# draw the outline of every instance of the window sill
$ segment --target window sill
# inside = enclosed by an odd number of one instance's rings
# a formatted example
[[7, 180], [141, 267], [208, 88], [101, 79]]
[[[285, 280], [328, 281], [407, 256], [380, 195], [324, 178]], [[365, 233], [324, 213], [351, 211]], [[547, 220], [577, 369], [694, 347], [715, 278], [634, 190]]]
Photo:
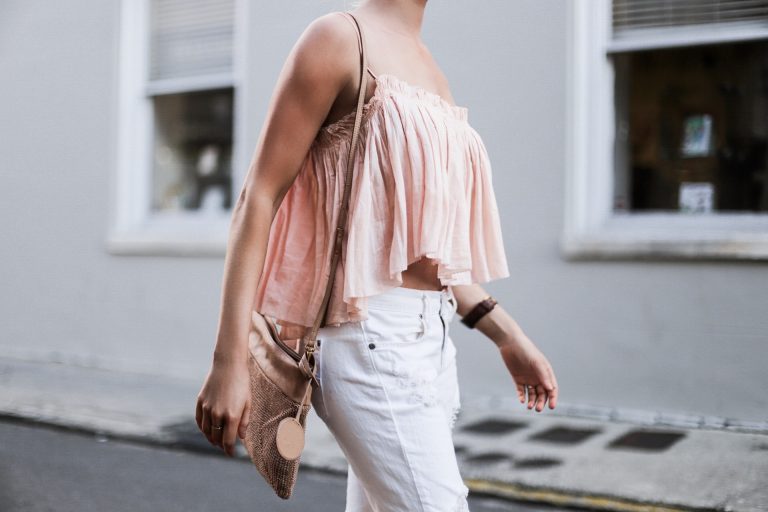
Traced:
[[614, 214], [601, 227], [590, 230], [565, 232], [560, 241], [561, 252], [567, 260], [631, 259], [714, 260], [768, 260], [768, 215], [738, 214], [674, 214], [657, 213], [653, 214]]
[[149, 255], [195, 257], [224, 257], [226, 252], [229, 224], [230, 220], [228, 215], [208, 218], [176, 216], [160, 217], [153, 218], [141, 225], [124, 228], [115, 228], [107, 237], [106, 246], [107, 252], [114, 255]]

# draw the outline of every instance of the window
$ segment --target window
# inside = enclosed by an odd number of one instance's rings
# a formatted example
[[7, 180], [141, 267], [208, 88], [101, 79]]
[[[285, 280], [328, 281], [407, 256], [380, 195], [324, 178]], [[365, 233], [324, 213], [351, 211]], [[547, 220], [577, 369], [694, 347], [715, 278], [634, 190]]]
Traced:
[[241, 182], [233, 172], [243, 160], [236, 142], [239, 131], [237, 111], [239, 91], [238, 50], [241, 30], [236, 22], [241, 0], [123, 0], [120, 70], [120, 133], [118, 143], [118, 171], [114, 196], [115, 212], [108, 248], [116, 253], [220, 254], [224, 252], [233, 196], [233, 184]]
[[233, 96], [231, 87], [211, 90], [164, 94], [153, 97], [154, 122], [152, 160], [151, 207], [153, 211], [202, 210], [216, 213], [231, 208], [231, 166], [233, 107]]
[[587, 0], [576, 0], [571, 6], [572, 52], [569, 61], [569, 161], [563, 250], [568, 257], [632, 257], [643, 256], [768, 258], [768, 0]]

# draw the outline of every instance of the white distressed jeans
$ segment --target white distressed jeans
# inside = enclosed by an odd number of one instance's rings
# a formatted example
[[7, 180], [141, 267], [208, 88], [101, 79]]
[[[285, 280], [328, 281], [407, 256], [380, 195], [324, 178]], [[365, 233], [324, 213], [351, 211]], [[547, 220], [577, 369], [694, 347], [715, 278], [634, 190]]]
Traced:
[[452, 430], [460, 405], [456, 363], [456, 348], [449, 335], [449, 325], [456, 311], [456, 301], [449, 286], [437, 291], [398, 287], [368, 298], [368, 320], [320, 328], [315, 356], [320, 388], [313, 391], [312, 403], [317, 414], [333, 434], [348, 462], [348, 474], [345, 512], [468, 512], [467, 489], [459, 472], [453, 443]]

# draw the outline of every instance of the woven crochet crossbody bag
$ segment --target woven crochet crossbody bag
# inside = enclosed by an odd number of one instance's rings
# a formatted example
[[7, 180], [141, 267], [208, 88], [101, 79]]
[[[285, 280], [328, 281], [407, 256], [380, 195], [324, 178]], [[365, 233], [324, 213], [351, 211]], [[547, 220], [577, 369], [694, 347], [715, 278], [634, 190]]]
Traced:
[[316, 337], [327, 310], [337, 266], [341, 253], [352, 181], [352, 156], [358, 139], [367, 80], [366, 72], [367, 64], [364, 40], [360, 25], [351, 13], [344, 12], [353, 18], [357, 31], [361, 62], [361, 74], [355, 120], [348, 157], [343, 196], [339, 212], [330, 267], [330, 273], [321, 305], [313, 324], [293, 348], [290, 341], [282, 339], [273, 319], [252, 311], [249, 339], [250, 410], [244, 444], [251, 459], [260, 473], [280, 498], [288, 499], [292, 494], [296, 481], [301, 453], [304, 447], [307, 415], [311, 407], [311, 395], [314, 388], [319, 386], [314, 355]]

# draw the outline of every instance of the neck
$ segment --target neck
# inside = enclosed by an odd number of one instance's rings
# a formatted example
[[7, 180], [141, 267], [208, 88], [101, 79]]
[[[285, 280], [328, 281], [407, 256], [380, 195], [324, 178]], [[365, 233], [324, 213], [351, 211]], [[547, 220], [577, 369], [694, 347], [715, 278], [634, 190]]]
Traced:
[[360, 7], [354, 10], [355, 13], [361, 13], [365, 16], [371, 15], [382, 22], [378, 25], [383, 29], [420, 40], [422, 24], [427, 0], [366, 0]]

